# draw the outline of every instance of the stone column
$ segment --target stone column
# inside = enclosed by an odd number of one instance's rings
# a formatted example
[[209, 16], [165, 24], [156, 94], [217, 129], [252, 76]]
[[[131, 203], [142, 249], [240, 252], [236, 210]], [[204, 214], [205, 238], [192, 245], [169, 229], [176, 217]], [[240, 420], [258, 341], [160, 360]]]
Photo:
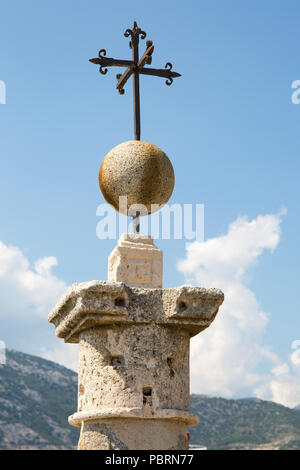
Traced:
[[51, 313], [48, 320], [56, 326], [56, 334], [67, 342], [79, 342], [78, 412], [69, 417], [69, 423], [81, 428], [78, 449], [183, 450], [188, 448], [187, 427], [197, 424], [198, 418], [189, 412], [189, 348], [190, 338], [209, 326], [214, 319], [223, 300], [223, 294], [220, 290], [186, 286], [168, 289], [161, 289], [162, 273], [162, 253], [154, 246], [151, 237], [123, 235], [109, 259], [109, 282], [95, 281], [73, 285]]

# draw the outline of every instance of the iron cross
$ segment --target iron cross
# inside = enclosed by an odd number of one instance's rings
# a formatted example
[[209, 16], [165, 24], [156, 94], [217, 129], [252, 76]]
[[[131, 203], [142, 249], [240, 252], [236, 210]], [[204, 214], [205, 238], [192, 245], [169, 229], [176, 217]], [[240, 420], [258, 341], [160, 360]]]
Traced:
[[140, 140], [141, 129], [140, 120], [140, 103], [139, 80], [139, 74], [158, 76], [168, 79], [164, 82], [168, 85], [172, 84], [174, 78], [181, 76], [181, 74], [172, 71], [172, 64], [167, 62], [164, 69], [145, 68], [144, 65], [150, 65], [152, 61], [152, 56], [154, 49], [153, 41], [146, 41], [146, 49], [140, 60], [139, 57], [139, 38], [141, 35], [141, 39], [145, 39], [146, 33], [139, 28], [136, 22], [134, 22], [132, 29], [127, 29], [124, 34], [125, 38], [131, 36], [131, 39], [129, 45], [132, 50], [132, 60], [125, 60], [110, 58], [106, 57], [106, 50], [102, 48], [99, 52], [97, 58], [90, 59], [90, 62], [100, 65], [99, 70], [101, 74], [107, 74], [107, 67], [114, 66], [126, 67], [125, 73], [116, 75], [117, 81], [116, 87], [121, 95], [125, 93], [124, 87], [128, 79], [133, 75], [133, 94], [134, 116], [134, 130], [135, 140]]

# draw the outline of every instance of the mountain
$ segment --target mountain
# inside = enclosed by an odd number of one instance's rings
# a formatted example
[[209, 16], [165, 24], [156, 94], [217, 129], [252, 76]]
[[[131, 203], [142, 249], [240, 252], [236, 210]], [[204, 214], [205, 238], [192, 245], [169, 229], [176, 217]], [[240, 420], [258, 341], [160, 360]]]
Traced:
[[76, 446], [79, 433], [77, 428], [71, 427], [66, 418], [76, 410], [77, 392], [77, 374], [72, 371], [53, 362], [35, 356], [7, 350], [6, 355], [6, 365], [0, 365], [0, 449], [29, 449], [33, 448], [54, 449], [70, 449]]
[[272, 402], [256, 399], [228, 399], [195, 395], [191, 395], [191, 410], [200, 417], [199, 425], [190, 429], [192, 443], [204, 445], [210, 449], [300, 449], [300, 412]]
[[[77, 409], [77, 374], [53, 362], [34, 356], [14, 351], [6, 351], [6, 365], [0, 365], [0, 449], [69, 449], [76, 448], [79, 436], [79, 430], [69, 425], [66, 418]], [[251, 398], [236, 400], [231, 400], [201, 395], [191, 395], [191, 410], [199, 416], [201, 422], [195, 427], [190, 428], [191, 444], [205, 446], [209, 449], [300, 449], [300, 412], [274, 403]]]

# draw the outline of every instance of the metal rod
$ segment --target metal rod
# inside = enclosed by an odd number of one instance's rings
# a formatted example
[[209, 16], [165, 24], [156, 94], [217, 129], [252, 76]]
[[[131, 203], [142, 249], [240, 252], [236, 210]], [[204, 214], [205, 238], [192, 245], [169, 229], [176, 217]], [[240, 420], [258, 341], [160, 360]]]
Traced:
[[134, 216], [132, 216], [133, 222], [133, 232], [136, 234], [140, 233], [140, 213], [138, 210]]
[[133, 82], [133, 90], [134, 112], [134, 130], [135, 140], [140, 140], [141, 131], [140, 116], [140, 103], [139, 82], [139, 74], [136, 70], [134, 73]]
[[134, 73], [133, 78], [133, 97], [134, 119], [134, 132], [135, 140], [140, 140], [141, 129], [140, 120], [140, 102], [139, 79], [139, 72], [138, 68], [139, 56], [139, 52], [138, 48], [139, 42], [139, 32], [136, 33], [135, 28], [133, 28], [133, 32], [131, 41], [132, 53], [132, 59], [135, 65]]

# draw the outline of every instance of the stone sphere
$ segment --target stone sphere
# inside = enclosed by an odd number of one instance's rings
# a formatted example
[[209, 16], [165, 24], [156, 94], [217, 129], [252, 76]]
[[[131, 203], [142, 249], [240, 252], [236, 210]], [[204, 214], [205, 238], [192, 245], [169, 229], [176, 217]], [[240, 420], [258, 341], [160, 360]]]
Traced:
[[[167, 155], [158, 147], [150, 143], [142, 141], [129, 141], [116, 146], [107, 154], [102, 163], [99, 174], [99, 185], [105, 200], [118, 211], [127, 215], [133, 215], [137, 210], [142, 215], [148, 215], [157, 211], [168, 201], [172, 194], [175, 180], [173, 167]], [[126, 196], [128, 200], [124, 199], [120, 204], [119, 196]], [[159, 207], [150, 207], [154, 204], [161, 206]], [[123, 204], [126, 200], [128, 204]]]

